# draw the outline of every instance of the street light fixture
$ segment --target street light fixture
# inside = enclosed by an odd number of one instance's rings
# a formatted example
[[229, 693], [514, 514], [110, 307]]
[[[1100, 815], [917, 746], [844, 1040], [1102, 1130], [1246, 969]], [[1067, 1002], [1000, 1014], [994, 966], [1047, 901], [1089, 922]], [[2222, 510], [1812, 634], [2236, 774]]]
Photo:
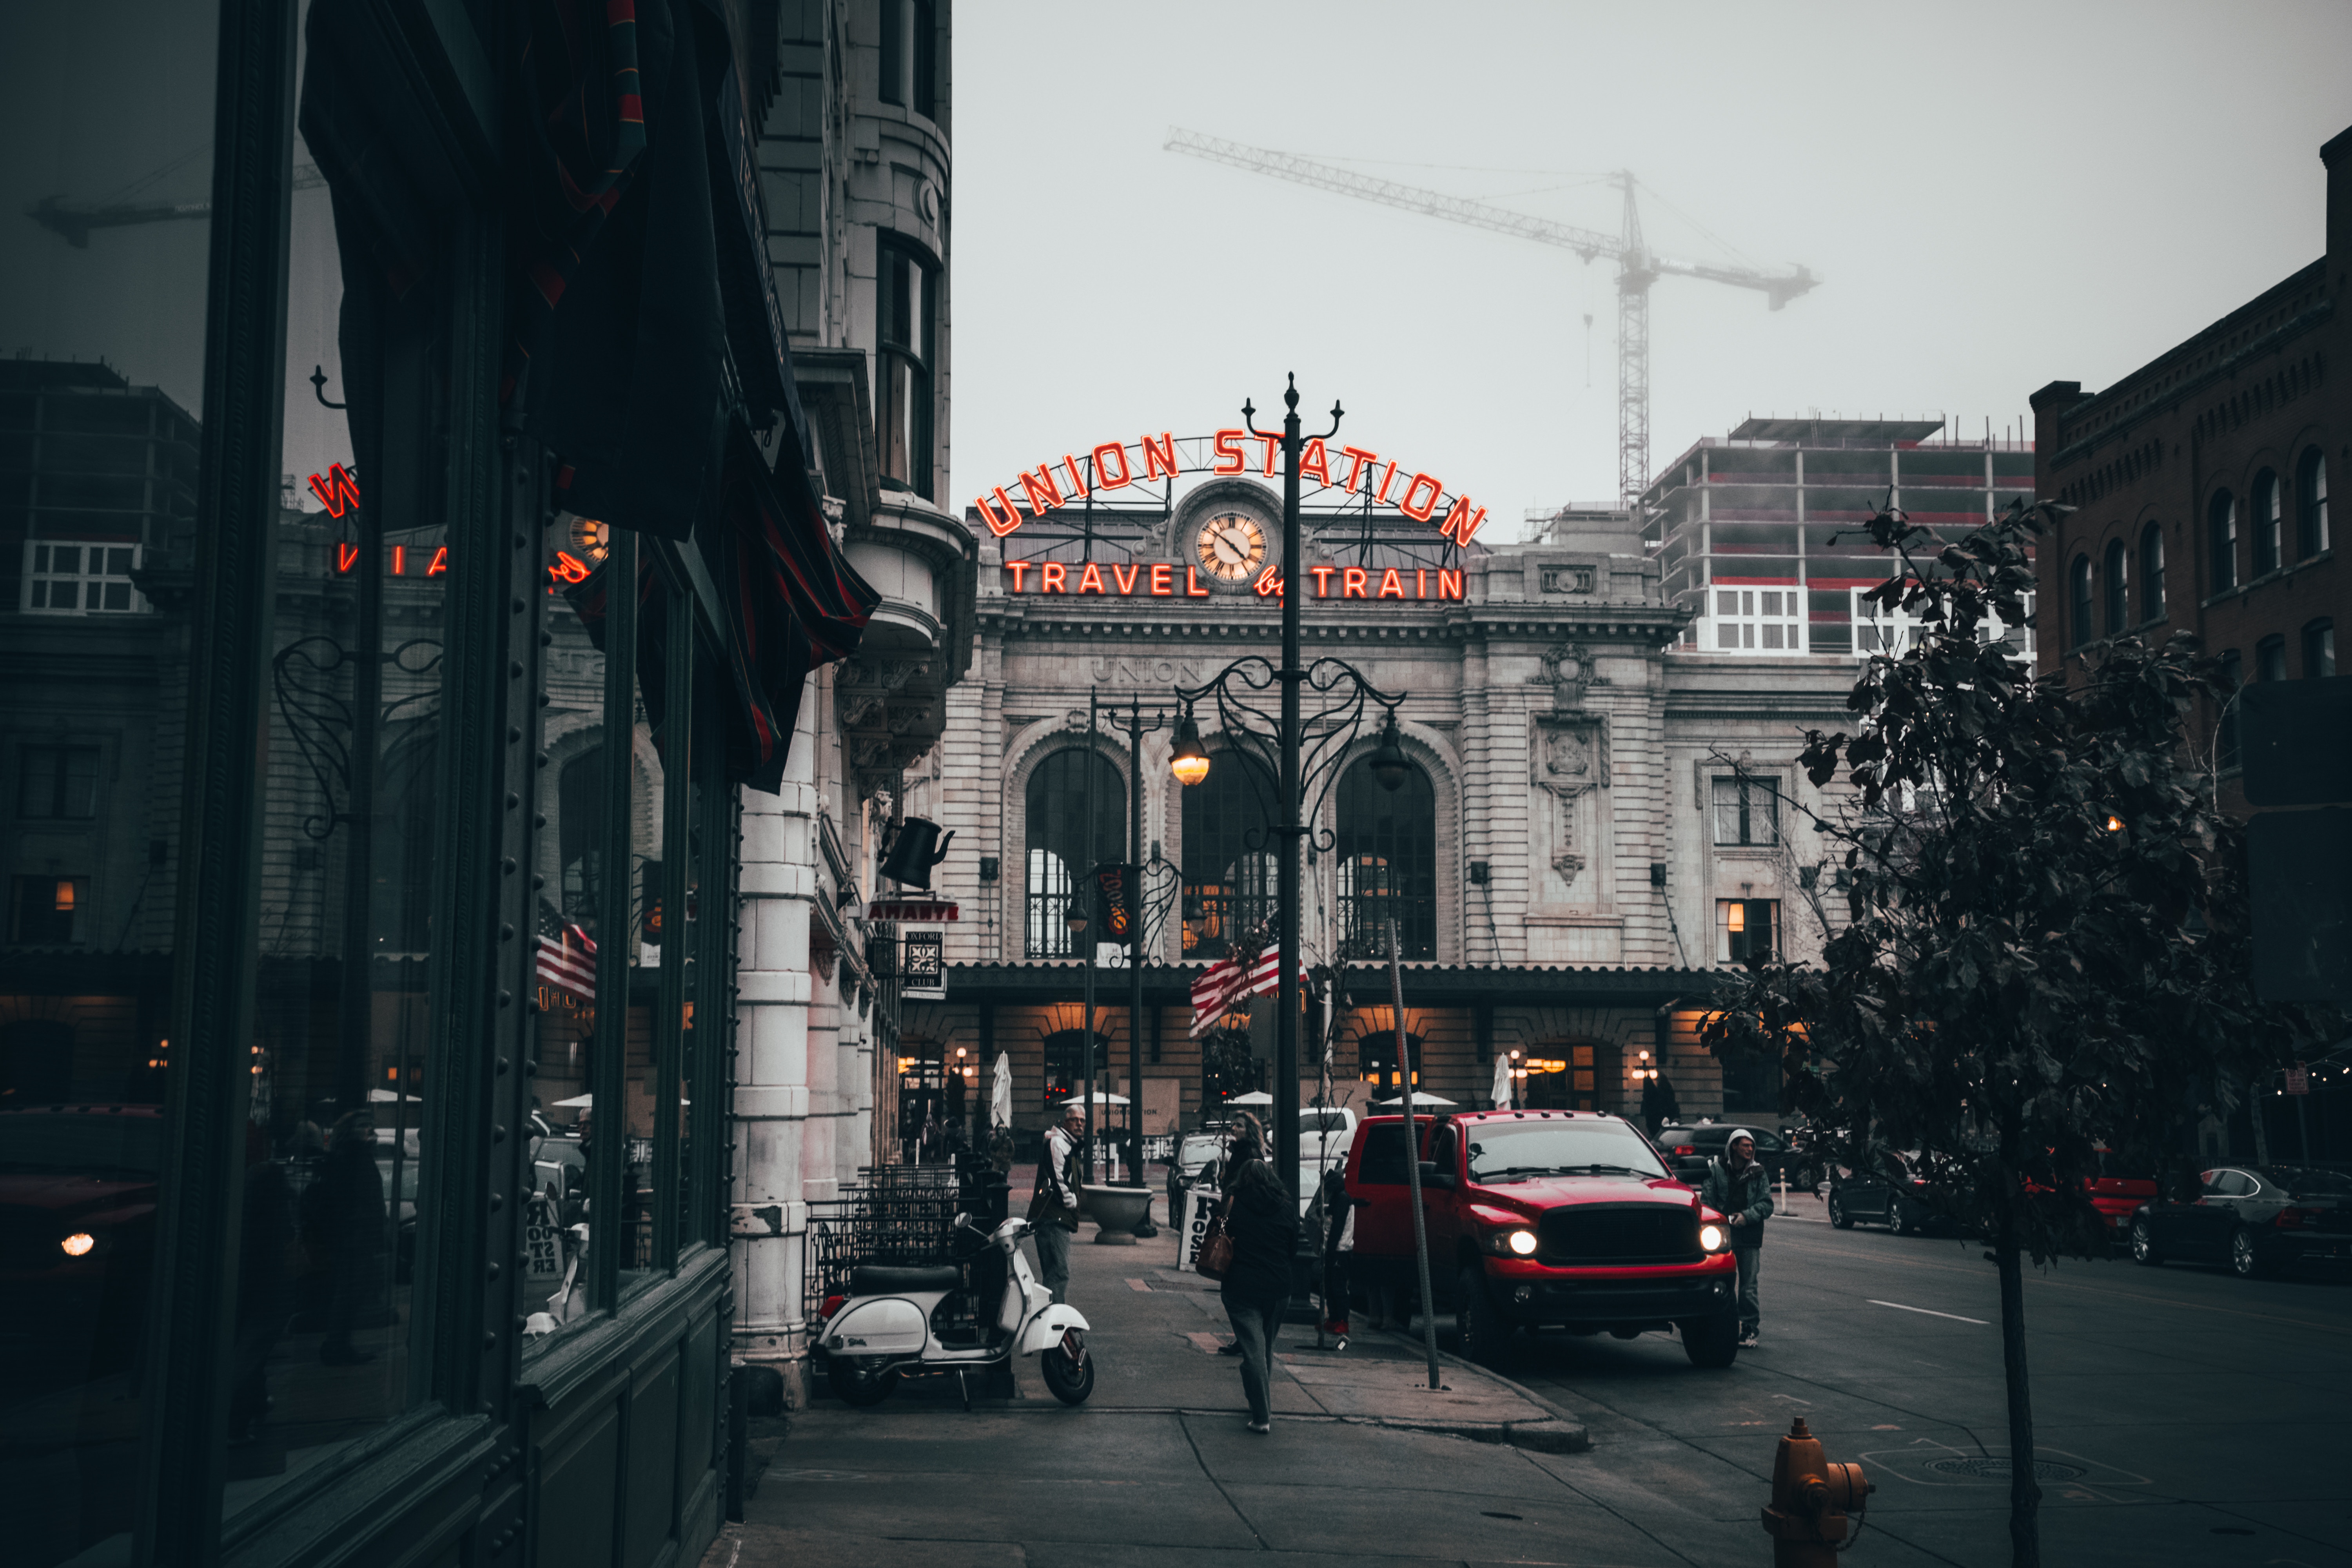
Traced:
[[1181, 786], [1190, 787], [1202, 782], [1210, 773], [1211, 760], [1203, 745], [1192, 709], [1188, 703], [1177, 731], [1171, 752], [1171, 772]]
[[1074, 938], [1083, 932], [1088, 924], [1088, 919], [1079, 895], [1074, 892], [1066, 907], [1065, 924]]
[[1393, 793], [1401, 788], [1409, 775], [1411, 765], [1402, 748], [1400, 732], [1394, 713], [1391, 711], [1387, 715], [1380, 734], [1379, 744], [1370, 762], [1370, 767], [1378, 784], [1387, 792]]

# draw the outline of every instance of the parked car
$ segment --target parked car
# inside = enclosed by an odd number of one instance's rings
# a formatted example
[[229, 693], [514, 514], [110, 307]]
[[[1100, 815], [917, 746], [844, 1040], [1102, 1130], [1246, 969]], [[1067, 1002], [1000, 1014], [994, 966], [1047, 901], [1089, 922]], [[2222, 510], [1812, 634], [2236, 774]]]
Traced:
[[[1558, 1329], [1631, 1339], [1652, 1328], [1675, 1328], [1693, 1364], [1728, 1367], [1737, 1354], [1736, 1266], [1723, 1218], [1674, 1175], [1646, 1137], [1621, 1117], [1591, 1111], [1498, 1110], [1415, 1120], [1433, 1293], [1456, 1314], [1463, 1353], [1489, 1366], [1508, 1363], [1516, 1330]], [[1346, 1168], [1346, 1192], [1356, 1205], [1354, 1267], [1359, 1283], [1418, 1289], [1402, 1118], [1370, 1118], [1357, 1127]]]
[[[1670, 1121], [1662, 1126], [1656, 1140], [1679, 1178], [1694, 1185], [1703, 1178], [1709, 1163], [1723, 1155], [1730, 1132], [1740, 1129], [1740, 1123], [1705, 1121], [1691, 1126]], [[1793, 1148], [1780, 1133], [1768, 1129], [1749, 1128], [1756, 1142], [1756, 1156], [1776, 1183], [1785, 1177], [1790, 1186], [1809, 1192], [1819, 1186], [1820, 1164], [1809, 1154]]]
[[0, 1110], [0, 1363], [12, 1384], [28, 1389], [58, 1386], [128, 1368], [140, 1346], [153, 1252], [164, 1120], [156, 1105], [63, 1105]]
[[2296, 1261], [2352, 1261], [2352, 1174], [2311, 1166], [2271, 1164], [2216, 1168], [2200, 1173], [2200, 1194], [2193, 1201], [2154, 1200], [2142, 1205], [2132, 1216], [2129, 1243], [2134, 1259], [2155, 1267], [2171, 1258], [2224, 1264], [2241, 1278], [2258, 1277]]
[[2141, 1206], [2158, 1198], [2158, 1184], [2153, 1173], [2138, 1163], [2127, 1162], [2113, 1151], [2103, 1148], [2097, 1151], [2097, 1173], [2085, 1179], [2084, 1189], [2093, 1205], [2105, 1219], [2113, 1233], [2119, 1240], [2127, 1234], [2134, 1215]]
[[1174, 1156], [1169, 1163], [1166, 1181], [1169, 1213], [1171, 1218], [1178, 1215], [1181, 1194], [1187, 1186], [1203, 1180], [1222, 1158], [1223, 1136], [1214, 1130], [1185, 1134], [1179, 1142]]
[[1859, 1220], [1885, 1224], [1899, 1235], [1913, 1235], [1942, 1222], [1942, 1215], [1929, 1183], [1918, 1173], [1916, 1152], [1880, 1150], [1874, 1160], [1853, 1167], [1832, 1166], [1827, 1198], [1828, 1219], [1836, 1228], [1849, 1228]]

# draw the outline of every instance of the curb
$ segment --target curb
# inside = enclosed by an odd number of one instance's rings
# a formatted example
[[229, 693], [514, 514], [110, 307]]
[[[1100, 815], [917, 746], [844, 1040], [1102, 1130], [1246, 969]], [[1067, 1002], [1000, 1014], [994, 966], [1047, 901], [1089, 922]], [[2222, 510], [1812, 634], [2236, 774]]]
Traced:
[[[1521, 1441], [1517, 1437], [1491, 1438], [1545, 1452], [1588, 1452], [1591, 1447], [1588, 1427], [1572, 1411], [1516, 1381], [1440, 1349], [1435, 1353], [1442, 1363], [1460, 1371], [1500, 1384], [1531, 1404], [1549, 1413], [1550, 1419], [1541, 1422], [1504, 1424], [1503, 1432], [1525, 1432], [1537, 1441]], [[1391, 1327], [1380, 1331], [1426, 1354], [1424, 1341]]]
[[[1557, 1415], [1520, 1422], [1482, 1423], [1396, 1416], [1345, 1415], [1318, 1413], [1279, 1413], [1276, 1421], [1288, 1425], [1349, 1425], [1451, 1437], [1545, 1453], [1585, 1452], [1591, 1447], [1586, 1426], [1572, 1418]], [[1237, 1417], [1244, 1413], [1229, 1408], [1132, 1405], [1091, 1407], [1070, 1413], [1055, 1402], [992, 1401], [975, 1399], [973, 1411], [999, 1415], [1033, 1415], [1042, 1417], [1073, 1419], [1082, 1416], [1171, 1415], [1213, 1418]], [[1530, 1394], [1531, 1401], [1543, 1408], [1558, 1410], [1548, 1402]], [[866, 1412], [869, 1419], [881, 1413]]]

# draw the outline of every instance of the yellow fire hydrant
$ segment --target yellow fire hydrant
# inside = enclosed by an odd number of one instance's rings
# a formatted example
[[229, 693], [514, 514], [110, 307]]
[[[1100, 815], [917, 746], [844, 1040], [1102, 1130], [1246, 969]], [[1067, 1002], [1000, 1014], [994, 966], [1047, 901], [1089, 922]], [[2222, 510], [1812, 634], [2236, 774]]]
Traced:
[[1860, 1464], [1826, 1461], [1822, 1443], [1811, 1435], [1803, 1417], [1797, 1417], [1789, 1434], [1779, 1440], [1773, 1470], [1771, 1501], [1762, 1511], [1762, 1526], [1775, 1541], [1774, 1568], [1829, 1568], [1836, 1561], [1835, 1546], [1847, 1539], [1851, 1514], [1861, 1515], [1874, 1486], [1864, 1479]]

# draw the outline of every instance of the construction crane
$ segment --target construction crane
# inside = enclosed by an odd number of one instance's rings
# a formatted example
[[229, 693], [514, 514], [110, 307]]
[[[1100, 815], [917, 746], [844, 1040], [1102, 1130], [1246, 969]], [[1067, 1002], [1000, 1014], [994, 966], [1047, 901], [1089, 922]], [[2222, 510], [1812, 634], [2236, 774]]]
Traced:
[[1616, 261], [1619, 300], [1619, 488], [1622, 504], [1631, 505], [1649, 485], [1649, 294], [1652, 284], [1662, 276], [1689, 277], [1762, 291], [1773, 311], [1816, 286], [1819, 279], [1801, 265], [1781, 272], [1681, 261], [1656, 255], [1644, 243], [1635, 196], [1636, 181], [1623, 171], [1609, 177], [1622, 194], [1622, 228], [1618, 236], [1569, 226], [1478, 202], [1390, 182], [1280, 152], [1258, 148], [1172, 128], [1165, 149], [1259, 174], [1572, 250], [1588, 263], [1599, 257]]
[[[207, 219], [212, 212], [210, 200], [181, 203], [128, 202], [95, 203], [70, 203], [52, 195], [26, 207], [25, 216], [61, 237], [74, 248], [87, 248], [92, 229], [180, 220]], [[291, 188], [299, 191], [324, 185], [324, 177], [313, 164], [302, 163], [293, 168]]]

